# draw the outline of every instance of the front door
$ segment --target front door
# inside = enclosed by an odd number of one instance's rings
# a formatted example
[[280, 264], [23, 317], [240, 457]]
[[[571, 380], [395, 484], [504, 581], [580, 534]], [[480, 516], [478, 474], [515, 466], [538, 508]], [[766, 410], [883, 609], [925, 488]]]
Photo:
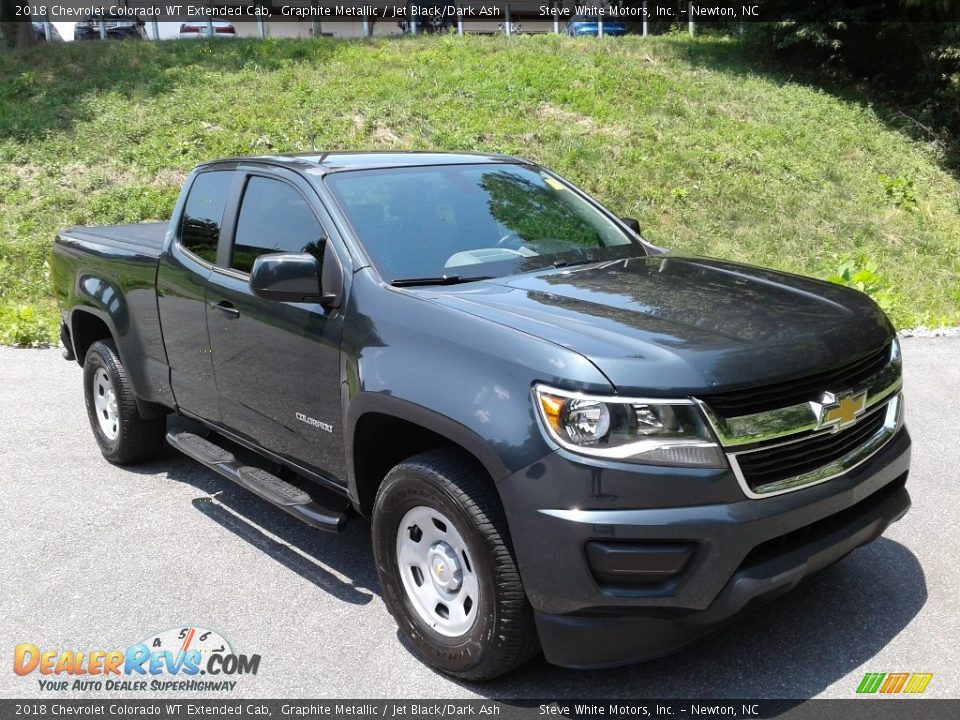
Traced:
[[250, 172], [245, 178], [232, 240], [222, 243], [217, 265], [209, 277], [206, 310], [222, 423], [226, 429], [339, 483], [346, 482], [340, 395], [339, 349], [343, 314], [314, 303], [284, 303], [255, 297], [249, 289], [249, 273], [257, 256], [273, 252], [312, 252], [321, 262], [328, 235], [319, 218], [323, 211], [313, 190], [295, 179]]

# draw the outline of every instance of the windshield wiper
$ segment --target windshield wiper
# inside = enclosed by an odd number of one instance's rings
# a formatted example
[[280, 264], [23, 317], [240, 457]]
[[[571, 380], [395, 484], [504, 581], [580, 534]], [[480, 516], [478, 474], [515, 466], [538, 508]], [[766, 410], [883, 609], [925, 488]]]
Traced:
[[452, 285], [492, 279], [495, 276], [474, 276], [466, 277], [458, 275], [444, 275], [446, 276], [415, 278], [397, 279], [390, 282], [390, 285], [396, 287], [408, 287], [442, 285]]
[[589, 259], [578, 259], [566, 261], [557, 261], [553, 263], [553, 267], [558, 269], [593, 263], [601, 261], [587, 258]]

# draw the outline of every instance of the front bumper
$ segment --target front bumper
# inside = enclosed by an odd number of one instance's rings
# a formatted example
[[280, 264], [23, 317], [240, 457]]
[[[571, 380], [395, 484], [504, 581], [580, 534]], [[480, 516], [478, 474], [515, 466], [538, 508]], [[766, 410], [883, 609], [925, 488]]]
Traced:
[[[910, 439], [904, 428], [870, 459], [841, 477], [790, 493], [762, 499], [747, 499], [729, 470], [702, 470], [629, 465], [621, 463], [585, 464], [583, 459], [560, 450], [504, 480], [500, 486], [524, 585], [534, 609], [542, 647], [549, 662], [570, 667], [600, 667], [644, 660], [674, 652], [715, 628], [791, 589], [805, 578], [874, 539], [909, 509], [910, 501], [904, 485], [909, 467]], [[596, 546], [686, 549], [686, 558], [679, 570], [661, 561], [653, 567], [670, 572], [654, 582], [618, 583], [597, 566]]]

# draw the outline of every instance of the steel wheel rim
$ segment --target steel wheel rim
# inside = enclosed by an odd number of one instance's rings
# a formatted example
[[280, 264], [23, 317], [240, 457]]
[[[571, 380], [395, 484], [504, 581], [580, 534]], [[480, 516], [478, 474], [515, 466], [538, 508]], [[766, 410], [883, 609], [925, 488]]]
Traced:
[[446, 637], [459, 637], [467, 633], [476, 621], [479, 603], [479, 581], [469, 549], [458, 529], [446, 515], [433, 508], [418, 506], [409, 510], [402, 519], [397, 532], [396, 545], [397, 562], [404, 590], [411, 605], [420, 618], [434, 631]]
[[95, 412], [101, 431], [108, 439], [113, 440], [119, 435], [119, 414], [116, 393], [113, 382], [106, 370], [102, 368], [97, 368], [92, 378], [92, 389]]

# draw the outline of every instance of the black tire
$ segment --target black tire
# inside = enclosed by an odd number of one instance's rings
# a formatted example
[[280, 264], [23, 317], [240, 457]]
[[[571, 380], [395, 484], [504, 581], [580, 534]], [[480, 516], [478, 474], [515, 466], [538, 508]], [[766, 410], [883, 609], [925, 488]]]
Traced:
[[[443, 672], [465, 680], [479, 681], [492, 679], [517, 667], [537, 654], [539, 650], [532, 610], [523, 588], [501, 505], [484, 470], [475, 460], [453, 449], [424, 452], [401, 463], [390, 471], [379, 489], [373, 510], [372, 543], [383, 598], [407, 643], [422, 660]], [[479, 582], [479, 601], [472, 627], [459, 637], [444, 636], [435, 631], [416, 610], [404, 586], [398, 561], [397, 540], [401, 522], [407, 512], [418, 507], [427, 507], [438, 511], [451, 520], [467, 547], [471, 571]]]
[[[162, 449], [165, 441], [166, 416], [148, 419], [141, 417], [130, 381], [117, 353], [113, 340], [102, 340], [93, 343], [88, 350], [84, 362], [84, 393], [87, 412], [91, 427], [105, 459], [114, 464], [127, 465], [148, 461], [156, 457]], [[116, 395], [117, 420], [115, 437], [110, 437], [100, 424], [94, 394], [94, 378], [100, 370], [105, 371], [111, 382]]]

